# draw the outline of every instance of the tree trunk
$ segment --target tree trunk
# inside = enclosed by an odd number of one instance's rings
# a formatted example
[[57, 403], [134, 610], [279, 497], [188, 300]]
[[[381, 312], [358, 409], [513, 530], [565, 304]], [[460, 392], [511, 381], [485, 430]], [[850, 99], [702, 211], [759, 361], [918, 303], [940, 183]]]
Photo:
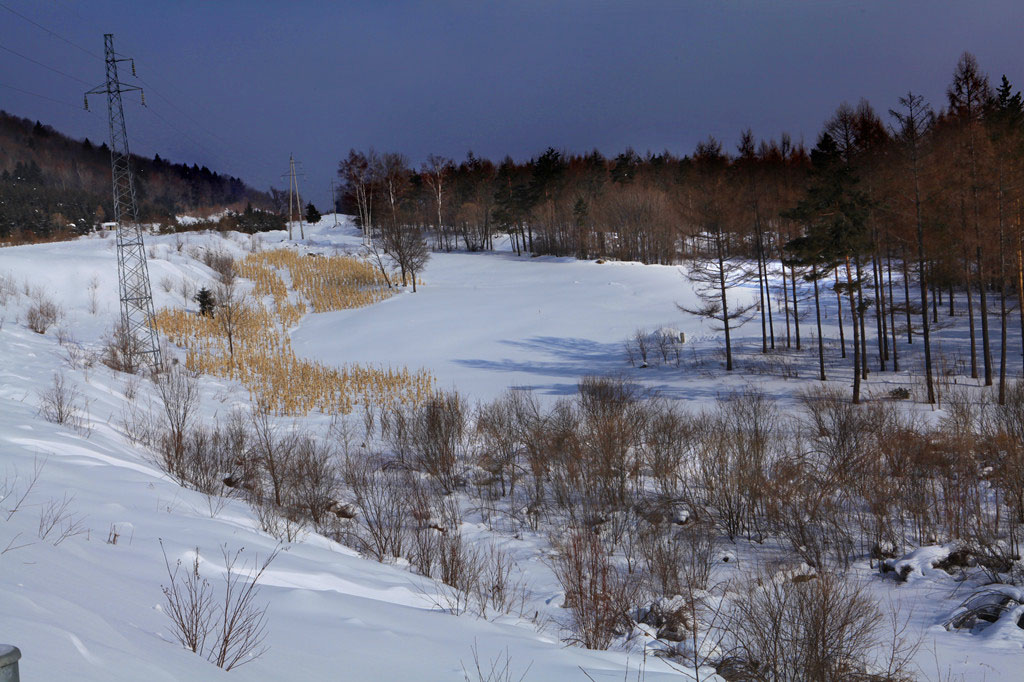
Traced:
[[860, 399], [860, 386], [861, 382], [860, 365], [861, 349], [858, 340], [858, 319], [857, 310], [853, 288], [853, 281], [849, 255], [845, 259], [845, 264], [847, 280], [847, 287], [853, 327], [853, 346], [854, 350], [853, 359], [853, 383], [852, 402], [859, 405]]
[[905, 310], [908, 344], [913, 344], [913, 334], [912, 327], [910, 293], [909, 294], [910, 284], [909, 269], [907, 252], [905, 246], [901, 246], [901, 255], [905, 304]]
[[915, 166], [915, 203], [917, 236], [919, 281], [920, 287], [922, 326], [922, 334], [924, 349], [927, 398], [929, 404], [935, 404], [935, 399], [930, 342], [928, 298], [923, 230], [923, 224], [921, 214], [921, 205], [917, 174]]
[[[989, 328], [987, 298], [987, 289], [984, 266], [983, 251], [980, 245], [976, 249], [977, 269], [977, 283], [979, 288], [981, 321], [982, 325], [983, 364], [984, 374], [984, 386], [993, 386], [993, 372]], [[976, 235], [980, 240], [980, 233]]]
[[822, 329], [821, 308], [819, 293], [819, 279], [816, 267], [812, 269], [812, 275], [814, 286], [815, 307], [817, 323], [819, 364], [821, 381], [826, 381], [823, 341]]
[[1024, 235], [1022, 235], [1019, 211], [1017, 217], [1017, 279], [1018, 307], [1021, 327], [1022, 355], [1024, 355], [1024, 247]]
[[886, 362], [889, 358], [888, 339], [888, 322], [886, 318], [886, 295], [884, 285], [884, 277], [881, 271], [881, 261], [877, 247], [876, 239], [876, 248], [872, 256], [873, 281], [876, 293], [876, 323], [878, 338], [880, 365], [880, 371], [886, 371]]
[[[791, 277], [793, 301], [793, 308], [794, 330], [797, 351], [801, 350], [801, 341], [799, 321], [798, 301], [796, 277], [796, 272], [795, 267], [791, 269]], [[1024, 319], [1022, 319], [1022, 329], [1024, 329]], [[816, 294], [817, 296], [817, 287]]]
[[788, 288], [785, 271], [785, 264], [781, 264], [782, 272], [782, 289], [784, 297], [784, 305], [786, 328], [786, 345], [787, 349], [792, 348], [791, 338], [790, 314]]
[[722, 318], [725, 338], [727, 359], [727, 371], [733, 371], [733, 363], [729, 322], [727, 295], [723, 249], [721, 231], [716, 235], [719, 280], [722, 312]]
[[977, 362], [977, 350], [975, 322], [973, 312], [973, 298], [971, 289], [970, 266], [965, 251], [964, 258], [964, 263], [965, 287], [967, 299], [967, 306], [969, 321], [970, 349], [971, 361], [971, 377], [975, 379], [979, 378]]
[[758, 241], [756, 259], [757, 257], [757, 269], [759, 292], [760, 309], [762, 340], [762, 354], [768, 354], [767, 316], [765, 293], [766, 284], [763, 270], [763, 263], [761, 241], [759, 231], [755, 228], [756, 237]]
[[891, 250], [887, 245], [886, 256], [886, 268], [888, 280], [889, 296], [889, 322], [892, 338], [892, 350], [893, 372], [899, 372], [899, 365], [897, 339], [897, 330], [895, 322], [895, 312], [892, 271]]
[[842, 295], [839, 286], [838, 270], [834, 272], [836, 289], [837, 303], [838, 308], [837, 319], [839, 327], [841, 346], [841, 357], [845, 359], [847, 357], [845, 339], [845, 335], [842, 310]]
[[[859, 334], [861, 349], [860, 355], [862, 372], [862, 377], [866, 380], [869, 374], [868, 361], [868, 352], [866, 340], [866, 326], [865, 322], [866, 308], [863, 298], [862, 273], [861, 263], [859, 257], [854, 257], [855, 270], [857, 278], [856, 282], [857, 302], [857, 316], [859, 324]], [[856, 343], [857, 337], [857, 325], [854, 328], [854, 338]]]

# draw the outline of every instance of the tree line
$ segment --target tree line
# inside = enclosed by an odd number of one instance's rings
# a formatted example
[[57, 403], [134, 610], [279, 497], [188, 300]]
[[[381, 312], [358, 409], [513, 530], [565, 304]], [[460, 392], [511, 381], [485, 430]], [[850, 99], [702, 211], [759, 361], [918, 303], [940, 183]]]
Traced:
[[[725, 332], [727, 369], [733, 369], [731, 329], [753, 315], [760, 315], [762, 350], [804, 347], [807, 334], [801, 332], [805, 287], [813, 290], [820, 378], [827, 378], [821, 329], [821, 306], [832, 295], [840, 309], [840, 350], [855, 368], [853, 400], [860, 401], [860, 383], [872, 368], [899, 371], [899, 341], [923, 343], [929, 402], [935, 401], [930, 337], [942, 308], [970, 319], [970, 375], [992, 386], [997, 378], [1002, 401], [1006, 382], [1007, 328], [1013, 308], [1024, 296], [1024, 201], [1024, 104], [1005, 75], [994, 87], [971, 53], [960, 56], [939, 109], [911, 90], [881, 114], [868, 101], [841, 104], [825, 123], [811, 151], [785, 133], [778, 139], [759, 139], [745, 130], [733, 152], [710, 136], [686, 156], [626, 151], [610, 159], [597, 151], [577, 155], [552, 148], [522, 163], [507, 157], [497, 163], [470, 153], [462, 163], [432, 154], [416, 169], [402, 153], [351, 150], [339, 165], [338, 210], [355, 215], [368, 234], [404, 230], [422, 234], [436, 251], [493, 249], [495, 234], [507, 233], [516, 253], [619, 259], [662, 264], [688, 263], [702, 303], [691, 311], [717, 322]], [[759, 298], [755, 306], [737, 305], [729, 292], [742, 282], [757, 282]]]
[[[110, 152], [106, 144], [95, 145], [88, 140], [74, 140], [46, 125], [0, 111], [0, 242], [17, 242], [51, 238], [88, 230], [100, 223], [113, 219], [111, 188]], [[171, 163], [157, 155], [151, 159], [133, 155], [131, 161], [141, 221], [172, 223], [176, 214], [210, 207], [243, 206], [250, 201], [260, 207], [269, 206], [269, 198], [265, 193], [254, 190], [238, 178], [220, 174], [203, 166]]]

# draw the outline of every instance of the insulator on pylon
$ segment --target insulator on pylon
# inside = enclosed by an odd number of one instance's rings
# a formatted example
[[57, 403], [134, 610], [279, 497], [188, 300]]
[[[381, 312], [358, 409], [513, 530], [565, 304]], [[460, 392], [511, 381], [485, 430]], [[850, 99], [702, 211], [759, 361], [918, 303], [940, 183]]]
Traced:
[[135, 66], [134, 59], [132, 59], [131, 62], [132, 75], [137, 77]]
[[83, 96], [84, 106], [85, 111], [89, 111], [88, 99], [87, 94]]
[[146, 104], [144, 92], [140, 90], [141, 102], [142, 106], [146, 106]]

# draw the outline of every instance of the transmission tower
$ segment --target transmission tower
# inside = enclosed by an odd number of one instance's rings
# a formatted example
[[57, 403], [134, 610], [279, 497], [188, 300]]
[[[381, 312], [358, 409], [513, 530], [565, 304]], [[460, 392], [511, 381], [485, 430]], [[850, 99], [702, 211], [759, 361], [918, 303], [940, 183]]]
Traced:
[[292, 220], [294, 215], [292, 207], [294, 202], [298, 217], [298, 223], [300, 231], [300, 237], [304, 240], [304, 230], [302, 221], [303, 217], [302, 210], [301, 199], [298, 188], [298, 178], [305, 175], [301, 172], [296, 172], [296, 162], [291, 154], [290, 156], [289, 167], [289, 172], [281, 177], [288, 177], [289, 185], [289, 212], [288, 223], [289, 239], [293, 239], [292, 228]]
[[135, 74], [134, 60], [117, 55], [113, 49], [113, 34], [105, 34], [106, 83], [86, 93], [85, 103], [88, 110], [88, 95], [106, 94], [108, 106], [113, 193], [114, 218], [117, 224], [117, 250], [122, 329], [127, 336], [129, 351], [135, 359], [147, 362], [155, 369], [159, 369], [161, 362], [158, 334], [155, 327], [153, 302], [142, 232], [139, 225], [135, 191], [130, 165], [130, 155], [121, 95], [128, 91], [140, 91], [143, 106], [146, 101], [140, 87], [124, 84], [118, 78], [118, 62], [131, 62], [132, 74]]

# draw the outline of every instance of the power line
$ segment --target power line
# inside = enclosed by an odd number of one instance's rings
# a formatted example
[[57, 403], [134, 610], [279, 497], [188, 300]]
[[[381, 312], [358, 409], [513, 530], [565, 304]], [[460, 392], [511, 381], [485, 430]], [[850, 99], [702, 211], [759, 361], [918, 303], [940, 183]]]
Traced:
[[56, 103], [71, 107], [80, 110], [83, 108], [79, 105], [75, 105], [43, 95], [22, 89], [18, 87], [2, 83], [0, 83], [0, 87], [2, 87], [28, 95], [36, 97]]
[[[222, 145], [222, 154], [232, 158], [240, 151], [237, 147], [207, 128], [171, 99], [155, 88], [143, 79], [136, 76], [137, 80], [145, 86], [147, 90], [161, 99], [194, 125], [196, 129]], [[104, 58], [56, 32], [20, 13], [1, 1], [0, 8], [4, 9], [46, 33], [104, 63]], [[201, 143], [193, 137], [176, 126], [155, 111], [149, 110], [161, 121], [176, 132], [185, 137], [197, 147], [197, 151], [207, 154], [211, 154], [208, 146]], [[17, 55], [55, 72], [90, 86], [91, 84], [7, 48], [2, 48]], [[262, 167], [265, 170], [272, 170], [269, 163], [243, 151], [241, 155], [247, 159], [246, 163]], [[30, 94], [35, 94], [9, 86], [4, 86]], [[177, 90], [172, 84], [168, 83], [171, 88]], [[45, 96], [34, 95], [48, 100]]]
[[13, 9], [0, 1], [0, 7], [8, 11], [50, 35], [53, 36], [92, 57], [104, 62], [104, 58], [93, 52], [79, 45], [29, 18]]
[[0, 44], [0, 49], [10, 53], [44, 68], [48, 70], [88, 86], [92, 85], [82, 79], [45, 64], [30, 57]]
[[164, 117], [151, 107], [147, 106], [144, 109], [161, 121], [171, 129], [183, 136], [195, 145], [198, 151], [209, 153], [209, 150], [200, 142], [183, 130]]

